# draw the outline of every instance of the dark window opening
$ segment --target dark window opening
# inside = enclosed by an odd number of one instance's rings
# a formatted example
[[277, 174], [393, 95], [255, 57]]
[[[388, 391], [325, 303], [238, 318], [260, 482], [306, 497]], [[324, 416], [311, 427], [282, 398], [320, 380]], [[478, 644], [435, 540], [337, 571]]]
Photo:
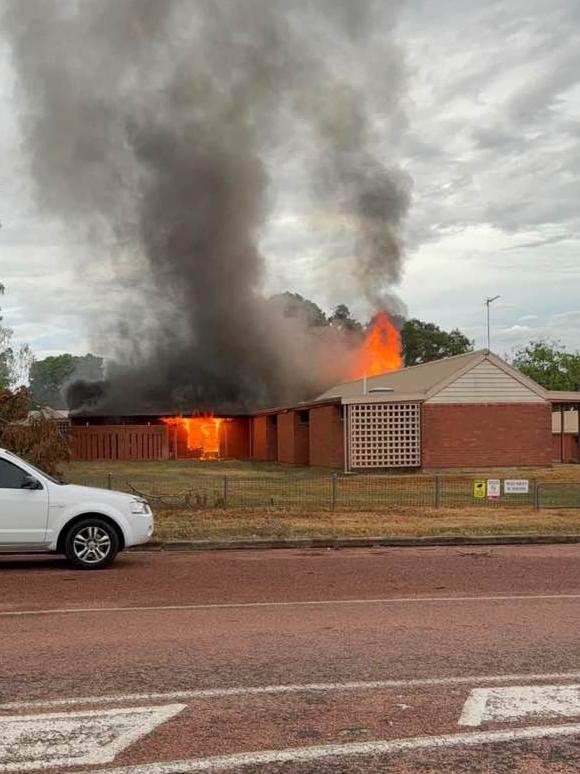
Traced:
[[278, 415], [270, 415], [268, 418], [270, 424], [274, 426], [277, 426]]
[[310, 411], [308, 410], [298, 411], [299, 418], [299, 422], [304, 424], [308, 424], [309, 423], [310, 415]]

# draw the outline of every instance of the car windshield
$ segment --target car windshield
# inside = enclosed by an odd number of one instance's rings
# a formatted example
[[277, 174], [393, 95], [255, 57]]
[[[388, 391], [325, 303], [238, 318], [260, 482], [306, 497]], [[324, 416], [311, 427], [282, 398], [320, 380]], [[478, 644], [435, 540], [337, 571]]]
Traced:
[[57, 485], [66, 485], [66, 482], [51, 475], [41, 470], [29, 462], [8, 451], [4, 452], [10, 457], [20, 462], [24, 462], [27, 466], [46, 479]]

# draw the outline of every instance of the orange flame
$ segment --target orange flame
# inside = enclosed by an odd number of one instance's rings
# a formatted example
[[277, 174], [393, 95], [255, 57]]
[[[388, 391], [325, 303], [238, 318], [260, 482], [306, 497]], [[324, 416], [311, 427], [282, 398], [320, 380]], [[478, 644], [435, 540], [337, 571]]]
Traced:
[[386, 312], [381, 311], [374, 317], [358, 355], [353, 378], [358, 379], [367, 376], [369, 377], [400, 369], [403, 365], [401, 350], [401, 338], [399, 332]]
[[205, 459], [219, 457], [220, 447], [220, 425], [223, 419], [211, 417], [195, 417], [191, 418], [177, 417], [163, 417], [162, 422], [170, 427], [183, 428], [186, 433], [188, 451], [193, 454], [190, 456], [198, 456]]

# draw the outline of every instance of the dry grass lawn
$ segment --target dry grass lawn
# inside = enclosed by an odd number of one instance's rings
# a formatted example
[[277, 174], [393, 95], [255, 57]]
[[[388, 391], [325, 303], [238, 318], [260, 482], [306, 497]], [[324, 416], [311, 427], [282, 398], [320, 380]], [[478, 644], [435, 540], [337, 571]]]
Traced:
[[234, 460], [194, 460], [147, 461], [143, 462], [117, 461], [110, 462], [104, 461], [77, 461], [69, 463], [65, 468], [65, 478], [74, 483], [105, 482], [109, 473], [116, 482], [126, 480], [144, 482], [155, 486], [162, 484], [169, 488], [185, 488], [192, 478], [221, 478], [226, 475], [235, 479], [244, 479], [250, 477], [258, 477], [270, 480], [311, 480], [330, 475], [331, 471], [325, 469], [269, 463], [250, 462]]
[[328, 538], [351, 537], [418, 537], [515, 535], [522, 536], [545, 535], [580, 535], [580, 510], [547, 510], [466, 508], [462, 509], [406, 508], [400, 507], [382, 511], [337, 511], [261, 508], [192, 510], [188, 509], [158, 509], [156, 513], [156, 538], [161, 541], [317, 537]]
[[[192, 478], [206, 477], [210, 479], [217, 479], [226, 476], [233, 479], [261, 478], [269, 481], [292, 482], [317, 480], [331, 475], [332, 471], [320, 468], [294, 466], [275, 463], [264, 463], [233, 460], [181, 460], [175, 461], [130, 462], [126, 461], [73, 462], [65, 467], [65, 478], [73, 483], [105, 485], [110, 473], [114, 482], [136, 482], [156, 488], [163, 487], [170, 491], [187, 488]], [[442, 475], [465, 476], [476, 478], [527, 478], [542, 481], [555, 481], [580, 482], [580, 465], [554, 465], [550, 468], [524, 468], [475, 470], [471, 469], [448, 471], [440, 471]], [[428, 473], [381, 473], [400, 479], [420, 479], [432, 476], [435, 470]]]

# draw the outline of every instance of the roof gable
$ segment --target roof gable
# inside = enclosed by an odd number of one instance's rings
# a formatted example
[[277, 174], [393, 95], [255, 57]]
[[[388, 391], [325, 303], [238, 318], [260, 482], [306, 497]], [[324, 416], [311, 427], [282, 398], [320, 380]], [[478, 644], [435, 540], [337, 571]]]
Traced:
[[503, 361], [486, 356], [478, 363], [467, 369], [462, 374], [457, 374], [445, 384], [439, 385], [427, 395], [427, 403], [513, 403], [546, 402], [546, 397], [543, 393], [543, 389], [536, 384], [520, 378], [520, 374]]
[[448, 384], [438, 387], [427, 399], [426, 403], [544, 403], [547, 399], [528, 385], [523, 383], [512, 374], [492, 362], [488, 357], [454, 379]]
[[381, 389], [388, 390], [392, 398], [402, 399], [401, 396], [412, 396], [416, 399], [427, 394], [431, 390], [439, 384], [445, 383], [456, 375], [479, 362], [485, 355], [484, 351], [479, 351], [456, 356], [409, 367], [375, 376], [356, 380], [335, 386], [318, 396], [317, 400], [322, 400], [334, 398], [350, 399], [360, 396], [380, 395]]
[[[518, 397], [522, 402], [547, 400], [547, 393], [540, 385], [526, 377], [499, 357], [484, 350], [473, 352], [418, 365], [379, 375], [342, 384], [328, 390], [315, 400], [320, 401], [340, 398], [343, 402], [356, 402], [357, 398], [367, 401], [426, 400], [437, 402], [449, 402], [442, 400], [436, 400], [437, 396], [457, 382], [459, 388], [468, 386], [474, 379], [481, 382], [481, 396], [487, 394], [484, 388], [486, 380], [493, 382], [489, 402], [493, 402], [492, 397], [496, 395], [500, 403], [503, 394], [514, 403]], [[474, 371], [473, 377], [469, 380], [468, 375]], [[459, 380], [464, 379], [463, 385]]]

